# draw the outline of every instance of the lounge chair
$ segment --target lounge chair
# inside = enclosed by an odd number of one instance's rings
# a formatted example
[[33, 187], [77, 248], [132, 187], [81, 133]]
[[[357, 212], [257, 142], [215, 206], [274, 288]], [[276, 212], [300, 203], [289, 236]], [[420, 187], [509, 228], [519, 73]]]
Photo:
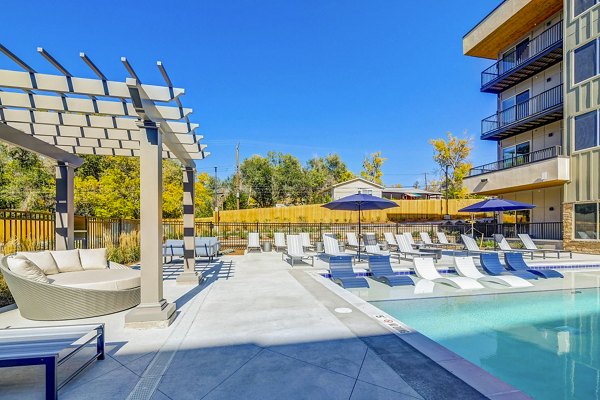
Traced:
[[389, 256], [390, 256], [390, 252], [388, 251], [383, 250], [378, 246], [380, 245], [366, 245], [365, 248], [365, 252], [369, 255]]
[[302, 240], [302, 244], [304, 248], [312, 250], [313, 248], [314, 250], [314, 245], [311, 244], [310, 238], [310, 234], [306, 232], [301, 232], [300, 235]]
[[202, 257], [208, 257], [210, 262], [212, 262], [213, 258], [218, 256], [220, 248], [220, 243], [217, 237], [195, 237], [194, 240], [195, 251], [195, 255], [197, 258]]
[[477, 280], [479, 282], [490, 282], [513, 288], [520, 288], [533, 286], [531, 283], [519, 277], [506, 275], [495, 276], [485, 275], [480, 272], [475, 265], [472, 257], [455, 257], [454, 260], [456, 271], [459, 275]]
[[274, 235], [274, 246], [276, 251], [279, 251], [279, 249], [285, 250], [287, 247], [286, 243], [285, 234], [280, 232], [275, 232]]
[[163, 260], [166, 264], [166, 258], [169, 257], [171, 263], [174, 257], [184, 257], [184, 240], [169, 239], [164, 242], [162, 249]]
[[363, 236], [365, 245], [378, 245], [377, 239], [375, 233], [365, 233]]
[[253, 232], [249, 233], [248, 232], [247, 252], [249, 252], [252, 250], [258, 250], [260, 253], [262, 250], [260, 244], [259, 233]]
[[417, 245], [415, 242], [413, 237], [411, 233], [407, 232], [405, 232], [402, 234], [406, 239], [406, 240], [411, 246], [412, 247], [416, 247]]
[[369, 284], [365, 278], [356, 276], [352, 267], [352, 257], [348, 255], [344, 256], [334, 256], [329, 258], [329, 268], [331, 275], [331, 280], [345, 288], [368, 288]]
[[438, 243], [445, 246], [450, 247], [457, 248], [461, 248], [465, 247], [458, 243], [453, 243], [449, 242], [444, 232], [438, 231], [436, 234], [438, 239]]
[[443, 277], [437, 270], [432, 259], [416, 257], [413, 260], [415, 273], [418, 277], [437, 283], [446, 284], [460, 289], [475, 290], [485, 288], [477, 280], [465, 277]]
[[363, 249], [364, 247], [360, 244], [356, 235], [354, 232], [347, 232], [346, 234], [347, 240], [347, 244], [348, 248], [358, 251]]
[[314, 254], [309, 254], [304, 251], [302, 244], [302, 238], [298, 235], [287, 235], [287, 248], [282, 254], [282, 261], [287, 256], [292, 267], [294, 266], [294, 261], [296, 260], [311, 259], [311, 265], [314, 266]]
[[528, 272], [543, 278], [565, 278], [560, 272], [551, 269], [539, 270], [531, 269], [525, 262], [521, 253], [506, 253], [504, 256], [506, 265], [508, 269], [512, 271], [523, 272]]
[[431, 238], [428, 232], [420, 232], [420, 236], [422, 241], [426, 246], [433, 247], [446, 247], [446, 245], [440, 243], [436, 243], [432, 242]]
[[501, 264], [498, 253], [481, 253], [480, 256], [480, 264], [487, 274], [494, 276], [506, 275], [510, 273], [511, 274], [527, 280], [537, 280], [539, 277], [527, 271], [509, 271]]
[[389, 255], [370, 255], [368, 261], [372, 279], [382, 282], [390, 286], [414, 285], [414, 281], [407, 275], [396, 275], [392, 269]]
[[541, 249], [537, 247], [537, 246], [529, 235], [530, 234], [517, 234], [523, 243], [526, 249], [532, 250], [544, 253], [544, 257], [548, 253], [555, 253], [560, 260], [561, 253], [568, 253], [571, 259], [572, 257], [572, 251], [567, 250], [551, 249]]
[[349, 256], [349, 254], [340, 251], [339, 244], [338, 240], [337, 239], [330, 237], [332, 236], [323, 235], [324, 248], [324, 252], [327, 257], [342, 256]]
[[[525, 249], [513, 249], [508, 242], [505, 237], [501, 234], [494, 234], [494, 239], [501, 251], [506, 252], [514, 252], [525, 253], [529, 255], [532, 260], [535, 252], [536, 251]], [[545, 259], [545, 254], [544, 257]]]
[[395, 237], [393, 233], [389, 232], [385, 232], [384, 234], [384, 238], [387, 245], [390, 250], [398, 249], [398, 245], [395, 239]]
[[461, 233], [461, 237], [468, 255], [473, 254], [495, 253], [497, 253], [497, 252], [490, 250], [484, 250], [480, 249], [475, 240], [469, 236], [462, 234]]
[[425, 257], [429, 258], [438, 259], [434, 253], [426, 253], [413, 249], [409, 243], [404, 235], [396, 235], [396, 241], [398, 244], [398, 250], [394, 252], [399, 254], [399, 259], [401, 255], [405, 258], [410, 255], [412, 257], [420, 257], [425, 258]]

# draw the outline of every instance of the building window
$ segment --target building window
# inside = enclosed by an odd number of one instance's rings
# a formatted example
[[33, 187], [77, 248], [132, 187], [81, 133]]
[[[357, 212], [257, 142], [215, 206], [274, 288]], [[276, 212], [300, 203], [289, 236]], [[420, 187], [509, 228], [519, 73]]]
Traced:
[[594, 240], [598, 238], [598, 203], [587, 203], [583, 204], [574, 204], [574, 239], [583, 239]]
[[530, 152], [530, 141], [525, 141], [527, 142], [520, 143], [515, 146], [506, 147], [502, 149], [503, 167], [508, 168], [514, 166], [523, 164], [528, 162], [528, 155]]
[[582, 13], [593, 6], [599, 0], [574, 0], [574, 15], [576, 16]]
[[594, 76], [597, 75], [597, 41], [594, 41], [578, 48], [574, 52], [574, 83], [576, 84]]
[[574, 150], [577, 151], [597, 146], [598, 140], [597, 111], [594, 111], [575, 117], [575, 129]]

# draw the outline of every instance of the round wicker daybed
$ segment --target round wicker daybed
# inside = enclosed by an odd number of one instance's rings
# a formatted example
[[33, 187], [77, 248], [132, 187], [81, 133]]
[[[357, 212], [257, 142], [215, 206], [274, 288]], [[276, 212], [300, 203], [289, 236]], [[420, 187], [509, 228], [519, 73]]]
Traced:
[[[55, 283], [47, 283], [37, 282], [11, 272], [6, 261], [8, 257], [3, 257], [0, 261], [0, 270], [16, 303], [21, 315], [25, 318], [32, 320], [52, 321], [76, 319], [100, 316], [125, 310], [140, 304], [140, 287], [116, 290], [101, 290], [60, 285]], [[111, 270], [129, 269], [130, 268], [114, 263], [110, 263], [107, 273]]]

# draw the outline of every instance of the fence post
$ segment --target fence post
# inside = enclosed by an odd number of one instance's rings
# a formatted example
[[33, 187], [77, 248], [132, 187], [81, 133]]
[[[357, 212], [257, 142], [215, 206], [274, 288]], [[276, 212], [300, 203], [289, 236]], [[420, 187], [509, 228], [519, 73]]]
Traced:
[[210, 235], [212, 238], [213, 234], [213, 229], [214, 225], [212, 221], [210, 222], [209, 223], [209, 229]]
[[319, 222], [319, 237], [317, 241], [321, 240], [323, 232], [322, 231], [322, 222]]
[[84, 241], [85, 239], [84, 248], [88, 249], [89, 247], [89, 230], [88, 217], [86, 216], [84, 217], [85, 225], [85, 236]]

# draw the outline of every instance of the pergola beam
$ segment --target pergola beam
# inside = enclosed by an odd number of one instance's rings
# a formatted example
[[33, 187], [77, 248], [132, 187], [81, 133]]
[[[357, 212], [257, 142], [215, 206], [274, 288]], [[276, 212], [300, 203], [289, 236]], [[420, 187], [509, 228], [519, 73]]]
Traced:
[[[65, 112], [124, 117], [138, 117], [132, 104], [127, 102], [86, 99], [64, 96], [57, 96], [37, 94], [32, 94], [12, 92], [0, 92], [0, 107], [5, 108], [19, 108], [31, 110]], [[163, 119], [176, 121], [186, 117], [192, 113], [192, 109], [167, 106], [155, 106]], [[32, 107], [32, 102], [36, 107]]]

